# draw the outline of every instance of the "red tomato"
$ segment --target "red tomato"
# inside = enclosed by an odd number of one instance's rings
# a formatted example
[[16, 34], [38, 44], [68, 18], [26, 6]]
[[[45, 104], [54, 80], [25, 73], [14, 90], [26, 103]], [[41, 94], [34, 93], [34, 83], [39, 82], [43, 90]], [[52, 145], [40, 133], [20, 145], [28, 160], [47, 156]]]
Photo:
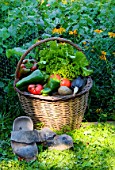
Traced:
[[43, 86], [39, 84], [32, 84], [28, 85], [28, 91], [32, 94], [38, 95], [41, 94], [41, 90], [43, 89]]
[[54, 78], [60, 80], [61, 78], [61, 76], [57, 74], [53, 74], [49, 77], [52, 78]]
[[22, 65], [21, 63], [20, 68], [26, 68], [26, 67], [23, 63]]
[[33, 63], [35, 64], [29, 69], [32, 71], [36, 70], [37, 68], [37, 63]]
[[65, 86], [70, 87], [71, 85], [71, 81], [69, 79], [65, 78], [63, 78], [60, 83], [60, 86]]

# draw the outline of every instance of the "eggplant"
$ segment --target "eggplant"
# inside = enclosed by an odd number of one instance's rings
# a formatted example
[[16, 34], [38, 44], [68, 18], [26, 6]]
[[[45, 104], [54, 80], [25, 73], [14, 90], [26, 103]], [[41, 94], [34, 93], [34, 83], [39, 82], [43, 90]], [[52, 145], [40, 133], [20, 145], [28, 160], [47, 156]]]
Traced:
[[74, 94], [73, 92], [74, 96], [81, 88], [82, 90], [82, 88], [86, 83], [86, 78], [81, 78], [83, 77], [79, 76], [77, 78], [73, 80], [71, 84], [71, 88], [74, 89]]

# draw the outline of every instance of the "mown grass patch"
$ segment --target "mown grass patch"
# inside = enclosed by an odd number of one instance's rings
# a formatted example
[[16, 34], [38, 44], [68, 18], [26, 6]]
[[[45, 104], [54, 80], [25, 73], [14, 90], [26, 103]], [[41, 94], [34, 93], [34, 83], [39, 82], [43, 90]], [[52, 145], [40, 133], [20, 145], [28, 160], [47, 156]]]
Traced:
[[[42, 145], [38, 145], [39, 155], [38, 153], [37, 160], [26, 163], [28, 162], [22, 161], [18, 161], [17, 157], [12, 153], [12, 150], [10, 146], [10, 142], [9, 138], [4, 139], [1, 143], [1, 148], [0, 169], [3, 170], [7, 169], [16, 170], [32, 170], [30, 169], [37, 170], [37, 169], [44, 170], [96, 170], [106, 170], [104, 169], [110, 170], [114, 170], [115, 166], [115, 134], [115, 126], [112, 124], [105, 123], [101, 124], [94, 124], [88, 125], [85, 123], [83, 123], [81, 128], [71, 131], [65, 133], [69, 135], [73, 138], [74, 143], [74, 147], [72, 150], [58, 151], [54, 150], [50, 151], [47, 149], [43, 149]], [[59, 134], [65, 132], [58, 132]]]

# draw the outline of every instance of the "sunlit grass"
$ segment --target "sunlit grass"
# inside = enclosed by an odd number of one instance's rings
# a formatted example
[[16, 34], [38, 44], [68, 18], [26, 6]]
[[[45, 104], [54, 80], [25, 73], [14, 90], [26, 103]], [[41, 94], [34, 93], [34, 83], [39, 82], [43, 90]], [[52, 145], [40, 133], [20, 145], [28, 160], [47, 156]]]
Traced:
[[[39, 154], [37, 156], [37, 160], [32, 162], [18, 161], [17, 157], [14, 155], [12, 153], [11, 147], [9, 147], [5, 150], [4, 155], [5, 153], [4, 160], [1, 160], [0, 168], [3, 169], [9, 169], [13, 170], [17, 169], [22, 170], [36, 169], [38, 168], [41, 170], [51, 170], [49, 169], [57, 170], [55, 169], [62, 170], [75, 170], [79, 169], [84, 170], [84, 169], [89, 170], [89, 169], [93, 170], [97, 169], [98, 170], [104, 169], [105, 170], [114, 170], [115, 162], [114, 158], [115, 156], [115, 136], [114, 134], [115, 130], [115, 126], [111, 124], [104, 123], [104, 124], [87, 125], [86, 123], [83, 123], [83, 126], [79, 129], [78, 129], [68, 132], [64, 132], [73, 138], [74, 144], [74, 148], [70, 150], [61, 151], [51, 150], [51, 151], [47, 149], [42, 147], [42, 145], [38, 145]], [[12, 157], [10, 155], [11, 153]]]

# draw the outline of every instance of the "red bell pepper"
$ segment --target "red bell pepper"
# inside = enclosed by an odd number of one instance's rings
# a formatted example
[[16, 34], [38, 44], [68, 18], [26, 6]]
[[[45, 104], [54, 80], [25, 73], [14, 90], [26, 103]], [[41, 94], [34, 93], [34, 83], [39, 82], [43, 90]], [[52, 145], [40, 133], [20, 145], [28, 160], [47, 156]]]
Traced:
[[18, 77], [19, 79], [29, 75], [30, 73], [37, 69], [37, 61], [34, 59], [24, 59], [21, 65], [20, 66], [19, 72], [18, 73]]

